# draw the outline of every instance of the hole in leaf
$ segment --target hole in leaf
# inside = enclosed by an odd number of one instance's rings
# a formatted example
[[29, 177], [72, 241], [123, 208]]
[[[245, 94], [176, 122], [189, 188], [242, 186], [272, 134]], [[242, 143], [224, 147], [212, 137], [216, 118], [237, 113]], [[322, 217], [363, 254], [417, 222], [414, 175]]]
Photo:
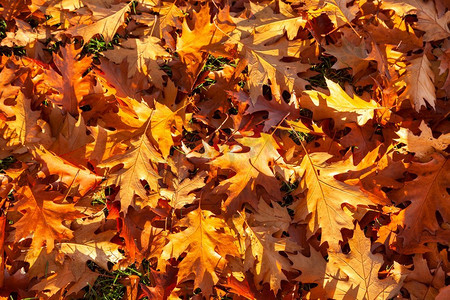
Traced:
[[440, 212], [439, 211], [435, 211], [435, 214], [438, 224], [441, 226], [444, 221], [444, 220]]
[[284, 90], [282, 94], [282, 96], [283, 100], [287, 103], [289, 103], [291, 96], [291, 95], [288, 91]]
[[218, 110], [217, 109], [214, 113], [212, 118], [215, 119], [221, 119], [220, 111]]
[[262, 89], [262, 93], [265, 98], [270, 101], [272, 100], [272, 93], [271, 88], [267, 85], [263, 85]]
[[351, 251], [349, 244], [347, 243], [341, 246], [341, 248], [343, 253], [346, 254], [350, 253], [350, 249]]
[[84, 105], [79, 108], [84, 112], [91, 111], [92, 109], [90, 105]]

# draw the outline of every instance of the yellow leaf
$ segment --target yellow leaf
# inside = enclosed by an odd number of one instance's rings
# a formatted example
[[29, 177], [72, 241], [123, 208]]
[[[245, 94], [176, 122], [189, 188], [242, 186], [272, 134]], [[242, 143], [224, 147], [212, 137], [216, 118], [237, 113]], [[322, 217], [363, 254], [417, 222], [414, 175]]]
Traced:
[[416, 157], [422, 160], [425, 160], [431, 156], [429, 155], [436, 151], [443, 151], [447, 148], [450, 143], [450, 133], [440, 135], [438, 138], [434, 138], [432, 134], [432, 130], [426, 125], [425, 121], [422, 121], [419, 127], [421, 131], [420, 135], [414, 135], [409, 129], [405, 128], [400, 128], [396, 133], [399, 137], [398, 139], [394, 139], [398, 142], [406, 145], [403, 148], [410, 152], [414, 152]]
[[130, 3], [123, 3], [121, 4], [113, 5], [108, 9], [99, 6], [95, 6], [91, 4], [89, 6], [93, 12], [91, 24], [81, 24], [70, 28], [65, 31], [65, 33], [74, 36], [81, 36], [86, 44], [92, 37], [97, 34], [101, 34], [103, 37], [106, 43], [109, 43], [113, 38], [118, 29], [124, 21], [125, 14], [130, 10]]
[[366, 238], [363, 231], [357, 225], [353, 237], [349, 240], [350, 250], [350, 254], [345, 254], [341, 252], [331, 252], [329, 255], [330, 263], [334, 264], [348, 276], [348, 280], [335, 280], [336, 288], [335, 296], [342, 297], [346, 296], [355, 299], [369, 300], [372, 299], [390, 299], [398, 293], [406, 276], [403, 271], [399, 263], [394, 262], [393, 266], [390, 271], [390, 275], [384, 279], [379, 279], [378, 274], [382, 265], [385, 263], [382, 254], [372, 254], [370, 250], [371, 246], [370, 239]]
[[401, 95], [401, 99], [409, 99], [416, 111], [419, 112], [422, 106], [426, 106], [426, 101], [435, 109], [436, 98], [434, 82], [435, 77], [431, 68], [431, 64], [426, 55], [423, 55], [410, 61], [410, 65], [406, 67], [406, 72], [404, 76], [404, 82], [399, 83], [406, 87]]
[[257, 207], [258, 199], [256, 195], [256, 186], [261, 185], [266, 189], [269, 195], [275, 199], [281, 198], [281, 194], [279, 188], [279, 183], [269, 165], [280, 157], [277, 151], [279, 148], [272, 135], [262, 133], [260, 138], [243, 137], [236, 140], [244, 146], [250, 147], [249, 152], [237, 152], [229, 151], [210, 162], [211, 165], [225, 169], [230, 169], [236, 172], [234, 176], [221, 182], [218, 187], [214, 190], [214, 194], [228, 194], [227, 200], [223, 203], [223, 209], [227, 215], [231, 215], [237, 211], [240, 211], [243, 203], [250, 203], [253, 207]]
[[329, 95], [313, 90], [303, 92], [310, 97], [302, 97], [300, 100], [300, 105], [313, 111], [313, 115], [314, 119], [333, 118], [338, 124], [338, 126], [351, 122], [356, 122], [361, 126], [365, 124], [374, 117], [374, 111], [380, 108], [374, 100], [366, 101], [358, 96], [356, 95], [350, 96], [336, 83], [326, 78], [325, 78], [330, 94]]
[[358, 186], [349, 185], [337, 180], [334, 176], [340, 173], [344, 173], [354, 166], [349, 166], [349, 162], [343, 162], [331, 164], [325, 163], [332, 155], [322, 152], [308, 154], [303, 158], [300, 169], [305, 171], [301, 180], [301, 188], [307, 190], [305, 198], [296, 201], [291, 206], [295, 213], [294, 221], [308, 224], [309, 236], [314, 234], [321, 228], [321, 244], [328, 242], [330, 249], [334, 250], [339, 249], [339, 243], [342, 239], [341, 233], [341, 229], [345, 228], [349, 229], [353, 227], [354, 216], [348, 210], [344, 209], [343, 204], [349, 205], [355, 213], [359, 206], [367, 208], [373, 202], [362, 192]]

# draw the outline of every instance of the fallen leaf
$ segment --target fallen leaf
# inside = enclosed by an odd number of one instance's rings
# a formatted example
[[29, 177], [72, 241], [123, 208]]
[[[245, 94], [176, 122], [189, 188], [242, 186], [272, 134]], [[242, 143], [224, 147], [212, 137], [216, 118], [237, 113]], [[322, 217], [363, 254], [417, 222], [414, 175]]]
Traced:
[[179, 282], [186, 280], [194, 273], [194, 286], [202, 289], [202, 294], [207, 298], [212, 292], [212, 286], [217, 283], [219, 279], [216, 270], [220, 271], [226, 266], [226, 255], [237, 256], [239, 255], [233, 242], [233, 238], [226, 229], [226, 225], [224, 221], [214, 216], [211, 212], [202, 210], [199, 208], [189, 213], [176, 225], [182, 228], [186, 227], [187, 229], [168, 236], [169, 242], [163, 249], [161, 259], [165, 260], [174, 257], [179, 257], [183, 252], [187, 252], [186, 256], [178, 266], [179, 270], [178, 274]]

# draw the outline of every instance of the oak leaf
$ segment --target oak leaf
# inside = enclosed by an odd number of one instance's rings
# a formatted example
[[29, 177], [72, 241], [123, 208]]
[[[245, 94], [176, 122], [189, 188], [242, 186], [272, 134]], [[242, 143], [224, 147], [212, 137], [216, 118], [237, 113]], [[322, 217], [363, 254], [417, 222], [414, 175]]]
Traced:
[[325, 162], [332, 157], [331, 155], [323, 152], [317, 152], [305, 155], [301, 163], [301, 169], [303, 172], [300, 186], [303, 190], [307, 189], [306, 196], [303, 200], [298, 200], [291, 205], [291, 209], [295, 211], [294, 221], [308, 224], [309, 236], [314, 234], [321, 228], [321, 244], [328, 242], [330, 249], [334, 250], [339, 248], [339, 241], [342, 240], [340, 229], [347, 228], [352, 228], [354, 219], [352, 211], [355, 212], [359, 206], [364, 207], [373, 204], [368, 195], [361, 191], [359, 187], [347, 184], [335, 179], [335, 175], [346, 172], [354, 166], [349, 161], [330, 164]]
[[332, 21], [335, 24], [339, 27], [345, 24], [350, 24], [354, 20], [356, 16], [359, 11], [359, 7], [351, 3], [351, 1], [345, 0], [327, 0], [323, 1], [317, 0], [307, 0], [306, 3], [305, 9], [307, 9], [309, 14], [315, 15], [319, 15], [325, 13]]
[[252, 102], [249, 96], [244, 96], [244, 93], [241, 91], [232, 95], [238, 99], [238, 100], [248, 104], [248, 108], [246, 109], [246, 113], [252, 113], [262, 111], [268, 111], [268, 117], [264, 124], [264, 131], [268, 131], [273, 127], [277, 125], [284, 119], [288, 116], [293, 119], [299, 118], [299, 112], [297, 103], [295, 95], [293, 94], [289, 102], [275, 100], [267, 101], [263, 96], [259, 96], [255, 104]]
[[5, 38], [1, 41], [1, 45], [11, 47], [16, 46], [23, 47], [27, 46], [31, 47], [35, 44], [37, 40], [46, 40], [49, 36], [49, 30], [35, 30], [27, 23], [19, 19], [16, 19], [16, 26], [18, 27], [17, 31], [13, 33], [8, 31]]
[[313, 122], [310, 124], [300, 119], [295, 121], [291, 120], [286, 120], [286, 123], [290, 126], [285, 128], [281, 127], [281, 128], [285, 129], [290, 130], [294, 129], [297, 132], [312, 134], [317, 135], [324, 135], [323, 129], [315, 123]]
[[4, 101], [8, 99], [15, 98], [20, 90], [19, 86], [14, 85], [14, 81], [15, 81], [17, 77], [17, 73], [20, 69], [18, 61], [10, 58], [6, 61], [2, 61], [1, 65], [2, 69], [0, 73], [0, 85], [1, 91], [0, 96], [2, 101], [2, 105], [5, 105]]
[[[367, 27], [369, 33], [370, 31], [370, 36], [377, 45], [381, 47], [386, 46], [386, 51], [387, 57], [393, 68], [397, 61], [396, 56], [401, 57], [403, 53], [423, 46], [423, 40], [413, 33], [411, 26], [404, 22], [404, 18], [394, 15], [392, 20], [395, 24], [394, 28], [390, 28], [387, 24], [381, 22], [375, 25], [370, 23]], [[398, 44], [400, 40], [405, 41], [399, 47]], [[402, 7], [404, 7], [404, 2], [402, 2]], [[395, 75], [394, 71], [391, 75]]]
[[166, 268], [167, 272], [161, 272], [150, 270], [153, 277], [155, 281], [155, 286], [153, 287], [141, 285], [142, 290], [145, 295], [151, 300], [167, 299], [170, 293], [176, 285], [176, 281], [177, 269], [168, 265]]
[[122, 253], [119, 250], [119, 245], [111, 242], [112, 238], [116, 235], [116, 231], [112, 230], [109, 230], [98, 233], [94, 233], [102, 224], [104, 218], [103, 214], [98, 214], [91, 218], [83, 220], [76, 220], [74, 226], [79, 226], [78, 229], [73, 232], [74, 236], [74, 239], [70, 241], [65, 241], [57, 244], [59, 251], [65, 255], [70, 261], [71, 268], [75, 281], [79, 280], [87, 268], [86, 263], [90, 261], [94, 262], [105, 270], [108, 270], [108, 261], [114, 264], [120, 261], [123, 257]]
[[41, 147], [39, 148], [35, 147], [30, 149], [32, 154], [36, 161], [40, 162], [42, 166], [37, 174], [38, 178], [44, 179], [48, 177], [57, 175], [56, 179], [51, 178], [54, 182], [64, 185], [60, 188], [68, 188], [66, 192], [68, 195], [77, 197], [86, 195], [90, 190], [95, 188], [102, 181], [102, 177], [97, 175], [86, 168], [81, 166], [77, 166], [69, 162], [56, 154]]
[[272, 227], [277, 228], [279, 232], [287, 232], [291, 222], [291, 218], [289, 214], [287, 209], [276, 202], [272, 201], [269, 206], [263, 199], [260, 199], [258, 206], [258, 209], [255, 215], [255, 221], [260, 225], [268, 228]]
[[324, 47], [326, 51], [325, 52], [334, 56], [338, 59], [332, 68], [338, 69], [351, 68], [353, 73], [356, 74], [361, 71], [367, 68], [369, 64], [370, 60], [368, 53], [366, 49], [364, 40], [360, 40], [359, 44], [355, 45], [351, 40], [349, 40], [344, 36], [342, 39], [341, 45], [339, 46], [333, 44], [325, 46]]
[[382, 136], [379, 135], [374, 127], [368, 124], [364, 126], [359, 126], [355, 123], [351, 123], [346, 125], [351, 131], [346, 135], [340, 139], [339, 143], [345, 147], [352, 147], [354, 163], [358, 163], [371, 151], [381, 144], [382, 144]]
[[235, 91], [240, 78], [236, 74], [236, 68], [229, 65], [224, 65], [223, 69], [214, 71], [208, 73], [208, 80], [215, 80], [214, 84], [209, 86], [206, 90], [202, 91], [207, 101], [199, 103], [199, 107], [202, 111], [210, 120], [214, 120], [214, 115], [217, 110], [224, 114], [227, 113], [230, 106], [230, 98], [235, 99], [240, 98], [241, 94], [235, 96], [236, 92]]
[[56, 153], [67, 160], [75, 164], [86, 165], [85, 161], [89, 159], [86, 155], [87, 149], [87, 145], [95, 141], [92, 135], [87, 134], [88, 128], [85, 124], [84, 118], [80, 115], [77, 120], [68, 113], [65, 117], [63, 122], [60, 127], [54, 130], [53, 132], [57, 137], [50, 148], [50, 150]]
[[400, 128], [396, 133], [399, 137], [398, 139], [394, 139], [398, 142], [406, 145], [403, 148], [410, 152], [414, 152], [416, 157], [421, 160], [425, 160], [431, 156], [429, 155], [436, 151], [443, 151], [447, 148], [450, 143], [450, 133], [440, 135], [437, 139], [433, 137], [431, 128], [429, 128], [425, 122], [426, 121], [422, 121], [419, 127], [421, 131], [419, 136], [413, 134], [409, 129], [405, 128]]
[[12, 106], [5, 106], [0, 102], [0, 110], [8, 116], [15, 119], [8, 121], [7, 120], [8, 128], [4, 133], [4, 138], [8, 140], [7, 146], [24, 145], [40, 141], [39, 135], [41, 128], [38, 124], [40, 113], [31, 109], [31, 99], [29, 99], [20, 91], [19, 91], [15, 100], [16, 104]]
[[445, 298], [450, 266], [448, 259], [449, 223], [448, 120], [450, 7], [446, 0], [313, 0], [293, 1], [43, 0], [0, 1], [0, 107], [0, 297], [53, 299], [91, 297], [111, 271], [135, 269], [145, 277], [119, 275], [127, 288], [127, 298], [178, 299], [222, 297], [258, 299], [330, 299]]
[[101, 167], [107, 167], [112, 168], [120, 165], [124, 166], [109, 176], [113, 180], [109, 182], [120, 187], [118, 198], [121, 204], [121, 211], [126, 213], [129, 206], [134, 206], [133, 198], [136, 195], [144, 199], [147, 197], [147, 191], [141, 181], [145, 181], [149, 186], [151, 190], [157, 190], [159, 176], [156, 168], [156, 164], [162, 161], [161, 156], [153, 146], [147, 136], [146, 131], [151, 120], [148, 120], [144, 130], [138, 130], [138, 133], [127, 142], [128, 148], [125, 152], [106, 159], [98, 165]]
[[[170, 49], [174, 51], [176, 48], [176, 42], [174, 38], [171, 33], [173, 29], [181, 29], [184, 15], [184, 11], [179, 7], [180, 3], [175, 2], [171, 1], [158, 1], [159, 5], [154, 5], [154, 3], [147, 3], [152, 6], [152, 10], [160, 15], [160, 23], [159, 30], [161, 38], [164, 38]], [[145, 0], [144, 1], [143, 1], [146, 6]]]
[[271, 35], [275, 40], [285, 33], [290, 41], [295, 38], [300, 28], [305, 26], [307, 22], [306, 18], [303, 16], [297, 16], [290, 6], [281, 4], [279, 13], [273, 2], [269, 5], [250, 2], [245, 4], [247, 11], [244, 12], [245, 14], [232, 19], [237, 26], [237, 30], [241, 32], [242, 38], [244, 38], [250, 34], [261, 33], [266, 33], [267, 36]]
[[244, 266], [253, 270], [256, 284], [261, 281], [269, 283], [270, 289], [276, 292], [281, 288], [281, 281], [287, 279], [283, 272], [283, 270], [289, 271], [291, 269], [289, 261], [278, 252], [283, 251], [294, 251], [300, 249], [290, 244], [284, 239], [273, 238], [273, 234], [275, 230], [264, 227], [248, 227], [245, 232], [249, 236], [246, 245], [247, 249], [245, 253], [245, 259]]
[[[245, 38], [240, 41], [249, 70], [249, 81], [250, 97], [253, 103], [256, 103], [259, 96], [263, 94], [263, 86], [270, 83], [271, 91], [276, 99], [283, 101], [282, 96], [283, 91], [300, 94], [304, 90], [307, 82], [297, 75], [309, 69], [309, 65], [298, 62], [295, 58], [299, 58], [299, 54], [301, 50], [309, 46], [308, 41], [304, 42], [292, 41], [282, 38], [276, 42], [273, 42], [273, 36], [265, 32], [261, 32]], [[288, 58], [290, 58], [294, 61], [290, 63]]]
[[90, 57], [85, 57], [80, 60], [76, 59], [82, 49], [75, 49], [75, 44], [66, 44], [66, 47], [60, 47], [61, 55], [54, 54], [53, 56], [54, 62], [59, 72], [51, 69], [45, 70], [44, 80], [43, 84], [57, 91], [57, 94], [53, 94], [48, 97], [56, 104], [60, 105], [69, 113], [75, 116], [79, 114], [79, 104], [83, 96], [89, 94], [92, 83], [90, 76], [83, 76], [84, 74], [90, 66], [92, 61]]
[[18, 2], [14, 0], [1, 0], [2, 8], [3, 6], [2, 14], [3, 18], [8, 21], [12, 20], [15, 17], [25, 10], [26, 10], [27, 3], [24, 1], [20, 1]]
[[[99, 233], [95, 233], [104, 223], [105, 215], [101, 212], [85, 219], [77, 219], [72, 224], [75, 229], [73, 239], [55, 244], [55, 249], [49, 254], [44, 254], [45, 250], [38, 253], [38, 257], [32, 260], [27, 259], [31, 266], [29, 272], [29, 276], [39, 276], [44, 272], [52, 275], [44, 278], [36, 285], [33, 287], [37, 290], [50, 290], [43, 293], [55, 292], [66, 286], [67, 295], [78, 292], [88, 284], [92, 285], [95, 281], [99, 274], [90, 270], [87, 265], [88, 260], [94, 262], [102, 268], [108, 270], [108, 262], [116, 263], [124, 257], [119, 251], [119, 245], [109, 241], [117, 234], [114, 230], [107, 230]], [[68, 264], [70, 273], [65, 270]], [[27, 254], [27, 258], [31, 255]]]
[[168, 236], [169, 242], [163, 249], [161, 259], [165, 260], [174, 257], [179, 257], [182, 253], [186, 252], [186, 257], [180, 262], [178, 276], [180, 282], [190, 279], [192, 274], [194, 275], [194, 288], [200, 287], [202, 291], [202, 294], [207, 297], [212, 294], [212, 287], [218, 282], [219, 278], [216, 272], [220, 272], [226, 265], [226, 255], [239, 256], [237, 249], [234, 245], [234, 239], [223, 220], [214, 216], [211, 212], [199, 209], [189, 212], [186, 217], [180, 220], [176, 225], [186, 229]]
[[16, 242], [22, 238], [26, 238], [32, 233], [32, 247], [38, 249], [45, 245], [48, 253], [52, 251], [55, 245], [55, 241], [69, 240], [73, 238], [73, 232], [62, 223], [79, 218], [84, 217], [84, 215], [74, 208], [74, 204], [61, 203], [65, 197], [61, 194], [57, 192], [45, 191], [45, 186], [39, 185], [32, 189], [27, 186], [22, 187], [18, 192], [20, 196], [19, 200], [15, 205], [14, 209], [19, 212], [23, 213], [22, 219], [13, 225], [16, 230], [14, 238]]
[[355, 299], [362, 299], [366, 300], [375, 299], [389, 299], [397, 295], [405, 278], [403, 274], [401, 265], [395, 262], [390, 270], [388, 277], [380, 280], [378, 274], [382, 265], [385, 263], [382, 254], [372, 254], [370, 247], [370, 240], [366, 238], [363, 231], [356, 225], [353, 238], [349, 239], [350, 252], [348, 255], [341, 252], [330, 252], [329, 257], [330, 263], [334, 264], [348, 276], [348, 280], [338, 280], [336, 287], [336, 294], [340, 296], [350, 296]]
[[182, 130], [182, 125], [183, 121], [182, 116], [179, 114], [180, 110], [182, 113], [182, 108], [174, 111], [173, 112], [170, 108], [163, 104], [155, 101], [155, 109], [152, 113], [150, 121], [150, 133], [151, 137], [155, 140], [158, 145], [160, 151], [165, 159], [169, 156], [170, 149], [174, 144], [172, 133], [172, 128], [178, 129], [178, 135]]
[[410, 65], [406, 67], [406, 72], [404, 76], [404, 82], [399, 82], [400, 85], [406, 87], [401, 95], [401, 99], [409, 99], [412, 105], [416, 111], [420, 111], [421, 107], [426, 106], [426, 102], [430, 104], [432, 108], [435, 108], [436, 98], [434, 82], [435, 78], [434, 74], [431, 68], [431, 64], [426, 55], [425, 54], [420, 57], [418, 57], [410, 61]]
[[330, 94], [329, 95], [316, 91], [304, 91], [309, 97], [300, 97], [300, 105], [313, 111], [313, 115], [314, 119], [332, 118], [340, 125], [344, 123], [355, 122], [361, 126], [365, 124], [374, 117], [375, 111], [380, 108], [374, 100], [367, 101], [356, 95], [350, 96], [336, 83], [326, 78], [325, 78]]
[[256, 138], [244, 137], [236, 140], [245, 147], [250, 147], [249, 152], [234, 152], [229, 150], [221, 156], [214, 159], [208, 164], [225, 169], [230, 169], [237, 173], [230, 178], [223, 181], [214, 190], [214, 194], [226, 194], [229, 196], [223, 204], [223, 209], [227, 215], [231, 215], [235, 212], [239, 210], [244, 203], [248, 203], [254, 207], [257, 207], [258, 199], [255, 194], [257, 185], [263, 186], [271, 197], [278, 200], [281, 196], [280, 191], [278, 187], [279, 183], [269, 165], [281, 156], [277, 153], [278, 146], [272, 135], [262, 133], [260, 137]]
[[132, 77], [127, 74], [130, 70], [128, 62], [121, 60], [119, 66], [111, 61], [101, 57], [100, 60], [101, 64], [99, 68], [93, 70], [104, 88], [106, 96], [112, 95], [121, 99], [129, 97], [139, 99], [139, 91], [148, 89], [150, 86], [147, 79], [143, 74], [134, 72], [135, 76]]
[[[176, 47], [176, 51], [180, 57], [181, 65], [175, 61], [171, 64], [174, 75], [183, 91], [188, 92], [192, 90], [207, 57], [206, 49], [213, 53], [215, 49], [220, 49], [217, 45], [224, 37], [226, 32], [230, 30], [229, 25], [225, 25], [215, 20], [211, 23], [210, 8], [209, 4], [202, 7], [199, 12], [194, 12], [192, 16], [192, 25], [191, 27], [186, 17], [182, 24], [182, 30], [181, 37], [177, 37]], [[220, 11], [218, 17], [221, 17]]]
[[44, 295], [48, 298], [52, 297], [60, 291], [65, 289], [70, 283], [74, 281], [73, 275], [70, 269], [70, 266], [67, 262], [60, 271], [52, 274], [44, 278], [38, 283], [32, 286], [31, 289], [32, 290], [38, 291], [42, 298]]
[[444, 287], [439, 290], [439, 294], [437, 295], [435, 299], [438, 300], [444, 300], [449, 298], [450, 296], [450, 286], [445, 286], [447, 287]]
[[408, 273], [403, 285], [405, 289], [407, 289], [411, 296], [411, 298], [428, 300], [437, 299], [437, 296], [440, 290], [445, 287], [445, 272], [439, 264], [434, 270], [428, 266], [427, 261], [422, 254], [415, 254], [413, 258], [414, 270]]
[[265, 282], [269, 283], [270, 289], [276, 293], [281, 288], [281, 281], [288, 279], [282, 270], [291, 271], [291, 266], [289, 260], [284, 256], [280, 254], [280, 251], [288, 251], [293, 252], [301, 249], [298, 245], [294, 244], [285, 238], [275, 238], [273, 235], [278, 231], [276, 227], [257, 226], [253, 227], [249, 226], [245, 221], [244, 214], [240, 214], [238, 218], [233, 218], [233, 222], [240, 239], [240, 250], [244, 258], [243, 266], [245, 270], [250, 270], [253, 272], [255, 284], [259, 286], [261, 282]]
[[[306, 19], [302, 16], [296, 15], [293, 11], [286, 9], [282, 10], [281, 13], [276, 13], [276, 9], [273, 5], [262, 5], [249, 3], [247, 15], [243, 15], [232, 19], [237, 28], [230, 33], [231, 39], [226, 43], [237, 44], [246, 61], [239, 63], [243, 66], [244, 62], [248, 65], [249, 79], [248, 83], [250, 92], [249, 95], [253, 104], [258, 103], [258, 97], [263, 94], [263, 86], [270, 84], [271, 92], [278, 101], [282, 101], [282, 94], [285, 90], [290, 93], [295, 92], [299, 94], [303, 91], [307, 82], [297, 74], [306, 71], [310, 66], [300, 63], [300, 55], [302, 51], [310, 46], [310, 41], [293, 40], [297, 34], [300, 28], [306, 26]], [[287, 38], [283, 37], [286, 33]]]
[[133, 77], [136, 72], [141, 72], [146, 75], [149, 76], [153, 84], [158, 88], [163, 89], [163, 80], [162, 78], [165, 74], [160, 68], [158, 64], [158, 59], [169, 58], [170, 56], [160, 44], [162, 42], [158, 38], [150, 36], [138, 39], [128, 39], [122, 43], [113, 50], [104, 51], [104, 55], [109, 59], [117, 64], [121, 64], [124, 59], [128, 62], [128, 77]]
[[201, 172], [191, 179], [187, 178], [181, 181], [177, 178], [174, 179], [173, 184], [173, 190], [169, 189], [161, 189], [160, 195], [164, 197], [170, 201], [170, 205], [175, 209], [179, 209], [183, 208], [186, 204], [191, 204], [195, 201], [196, 197], [193, 191], [201, 188], [205, 185], [204, 181], [206, 176], [206, 172]]
[[320, 252], [316, 251], [314, 248], [310, 248], [310, 256], [305, 256], [300, 253], [293, 255], [288, 255], [289, 259], [293, 262], [293, 269], [301, 271], [301, 275], [295, 278], [303, 283], [310, 283], [317, 284], [317, 287], [313, 288], [310, 292], [310, 298], [317, 299], [333, 297], [334, 291], [333, 289], [325, 289], [327, 281], [332, 278], [331, 274], [335, 273], [335, 269], [332, 265], [327, 263]]
[[450, 208], [447, 204], [448, 194], [447, 189], [449, 188], [450, 176], [448, 170], [450, 163], [447, 158], [438, 153], [432, 153], [430, 161], [422, 163], [420, 162], [412, 162], [407, 171], [419, 176], [411, 181], [405, 182], [404, 187], [399, 190], [391, 192], [392, 199], [398, 203], [410, 202], [410, 205], [402, 211], [399, 225], [404, 227], [399, 236], [403, 238], [403, 248], [411, 247], [419, 242], [424, 231], [428, 231], [433, 233], [440, 228], [437, 216], [437, 212], [444, 222], [449, 222], [450, 218]]
[[450, 14], [448, 11], [445, 13], [439, 13], [433, 0], [427, 2], [420, 0], [383, 0], [382, 7], [388, 9], [392, 9], [402, 17], [408, 14], [416, 13], [418, 19], [417, 28], [425, 32], [423, 39], [428, 42], [448, 38], [450, 35], [450, 31], [448, 24], [450, 21]]
[[92, 11], [91, 24], [82, 24], [71, 27], [63, 33], [73, 36], [81, 36], [86, 44], [91, 38], [98, 33], [102, 35], [106, 43], [109, 43], [113, 38], [118, 29], [124, 21], [125, 15], [130, 9], [130, 3], [120, 3], [122, 4], [111, 5], [110, 9], [90, 4], [88, 6]]

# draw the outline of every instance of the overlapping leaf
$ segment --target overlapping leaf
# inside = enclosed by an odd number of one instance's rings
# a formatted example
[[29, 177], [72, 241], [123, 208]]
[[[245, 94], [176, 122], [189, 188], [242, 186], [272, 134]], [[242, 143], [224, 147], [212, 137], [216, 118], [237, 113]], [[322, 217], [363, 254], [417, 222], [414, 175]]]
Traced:
[[156, 1], [150, 0], [16, 1], [0, 0], [0, 158], [0, 298], [113, 298], [124, 290], [129, 299], [247, 298], [252, 299], [446, 299], [450, 270], [448, 259], [450, 232], [448, 151], [450, 123], [448, 119], [450, 6], [442, 0], [310, 1], [243, 0], [239, 1]]

